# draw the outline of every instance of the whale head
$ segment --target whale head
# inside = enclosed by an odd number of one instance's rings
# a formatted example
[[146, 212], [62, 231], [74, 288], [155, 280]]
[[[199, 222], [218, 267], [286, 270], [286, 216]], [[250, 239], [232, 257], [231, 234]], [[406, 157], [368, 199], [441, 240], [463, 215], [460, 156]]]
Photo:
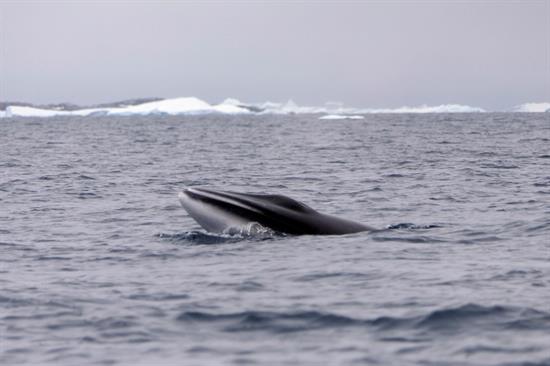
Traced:
[[255, 223], [277, 232], [292, 234], [342, 234], [370, 230], [366, 226], [350, 221], [322, 214], [302, 203], [288, 197], [280, 195], [254, 194], [240, 193], [199, 188], [186, 188], [178, 196], [183, 207], [193, 219], [209, 232], [222, 233], [232, 229], [239, 228]]

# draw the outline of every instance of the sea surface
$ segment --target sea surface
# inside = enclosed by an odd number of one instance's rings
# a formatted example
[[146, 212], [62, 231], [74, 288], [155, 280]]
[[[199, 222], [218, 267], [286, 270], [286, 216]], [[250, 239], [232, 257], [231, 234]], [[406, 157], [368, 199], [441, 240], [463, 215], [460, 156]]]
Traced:
[[[0, 119], [0, 364], [5, 365], [366, 365], [550, 365], [550, 113], [474, 113], [470, 114], [370, 114], [362, 120], [319, 120], [319, 115], [71, 117]], [[286, 194], [318, 210], [375, 226], [376, 231], [340, 236], [228, 236], [205, 233], [179, 206], [177, 192], [189, 186], [248, 192]]]

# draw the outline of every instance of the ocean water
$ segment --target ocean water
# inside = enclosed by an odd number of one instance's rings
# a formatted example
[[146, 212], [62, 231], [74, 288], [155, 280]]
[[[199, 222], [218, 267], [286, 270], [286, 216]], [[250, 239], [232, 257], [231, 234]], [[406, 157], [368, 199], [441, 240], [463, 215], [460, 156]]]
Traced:
[[[357, 364], [405, 365], [550, 365], [550, 114], [476, 113], [472, 114], [369, 114], [362, 120], [320, 120], [314, 115], [217, 116], [69, 117], [0, 119], [0, 364], [197, 365], [238, 364], [282, 365]], [[299, 200], [324, 213], [338, 215], [376, 227], [377, 231], [341, 236], [222, 236], [205, 233], [178, 204], [177, 191], [190, 185], [237, 191], [283, 194]]]

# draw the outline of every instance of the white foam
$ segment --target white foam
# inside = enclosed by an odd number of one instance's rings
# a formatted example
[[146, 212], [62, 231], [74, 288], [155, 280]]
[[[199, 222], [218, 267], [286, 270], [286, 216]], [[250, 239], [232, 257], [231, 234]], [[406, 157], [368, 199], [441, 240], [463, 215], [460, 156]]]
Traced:
[[550, 112], [550, 103], [545, 102], [542, 102], [538, 103], [525, 103], [515, 107], [513, 110], [515, 112]]
[[344, 115], [332, 114], [328, 114], [330, 115], [325, 115], [320, 117], [319, 119], [322, 120], [336, 120], [355, 119], [364, 119], [364, 116], [358, 115]]

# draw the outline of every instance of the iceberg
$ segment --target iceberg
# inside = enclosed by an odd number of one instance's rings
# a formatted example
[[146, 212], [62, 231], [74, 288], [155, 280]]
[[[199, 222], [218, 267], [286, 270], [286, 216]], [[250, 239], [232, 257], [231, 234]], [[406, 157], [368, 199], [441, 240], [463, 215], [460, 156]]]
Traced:
[[6, 117], [43, 117], [66, 116], [83, 116], [98, 115], [117, 116], [140, 115], [166, 114], [171, 115], [191, 115], [215, 113], [226, 114], [247, 114], [251, 112], [248, 109], [228, 103], [224, 103], [213, 105], [194, 97], [183, 97], [149, 102], [121, 107], [101, 108], [90, 108], [71, 110], [48, 109], [25, 106], [9, 106], [3, 114]]
[[4, 117], [42, 117], [65, 116], [84, 116], [91, 115], [97, 113], [102, 113], [105, 111], [102, 109], [93, 109], [93, 108], [70, 111], [53, 109], [47, 109], [25, 106], [9, 106], [4, 113]]
[[112, 108], [107, 111], [107, 115], [131, 115], [166, 114], [170, 115], [189, 114], [198, 114], [219, 113], [230, 114], [249, 113], [249, 111], [234, 105], [226, 104], [211, 105], [204, 101], [194, 97], [185, 97], [181, 98], [167, 99], [164, 100], [151, 102], [120, 108]]
[[325, 115], [320, 117], [319, 119], [322, 120], [335, 120], [354, 119], [364, 119], [364, 116], [358, 115], [344, 115], [332, 114], [328, 114], [330, 115]]
[[368, 109], [360, 112], [365, 113], [480, 113], [487, 112], [483, 109], [478, 107], [472, 107], [467, 105], [453, 104], [443, 104], [445, 105], [433, 106], [423, 105], [414, 107], [404, 106], [399, 108], [391, 109], [384, 108], [382, 109]]
[[538, 103], [525, 103], [515, 107], [513, 110], [515, 112], [550, 112], [550, 103], [545, 102], [542, 102]]
[[[286, 103], [278, 103], [268, 102], [254, 105], [261, 110], [261, 114], [319, 114], [321, 113], [331, 115], [351, 115], [377, 113], [467, 113], [486, 112], [482, 108], [465, 105], [455, 104], [447, 104], [436, 106], [423, 105], [415, 107], [410, 107], [406, 106], [397, 108], [346, 108], [338, 103], [328, 103], [324, 106], [298, 106], [291, 99]], [[335, 118], [324, 118], [327, 119], [337, 119]]]
[[[447, 104], [436, 106], [423, 105], [415, 107], [406, 106], [398, 108], [355, 108], [343, 107], [342, 103], [336, 102], [329, 102], [322, 106], [301, 106], [290, 100], [284, 103], [273, 102], [253, 103], [245, 103], [235, 99], [229, 98], [218, 104], [210, 104], [196, 97], [179, 97], [181, 98], [137, 100], [133, 103], [116, 103], [109, 105], [102, 105], [85, 108], [80, 108], [70, 105], [57, 105], [45, 107], [40, 107], [25, 105], [9, 105], [5, 111], [0, 111], [0, 117], [44, 117], [67, 116], [120, 116], [143, 115], [187, 115], [220, 114], [230, 115], [249, 114], [255, 115], [274, 114], [284, 115], [293, 114], [325, 114], [319, 119], [362, 119], [361, 114], [382, 113], [459, 113], [486, 112], [482, 108], [456, 104]], [[516, 108], [520, 111], [542, 111], [550, 109], [550, 103], [528, 103]]]

